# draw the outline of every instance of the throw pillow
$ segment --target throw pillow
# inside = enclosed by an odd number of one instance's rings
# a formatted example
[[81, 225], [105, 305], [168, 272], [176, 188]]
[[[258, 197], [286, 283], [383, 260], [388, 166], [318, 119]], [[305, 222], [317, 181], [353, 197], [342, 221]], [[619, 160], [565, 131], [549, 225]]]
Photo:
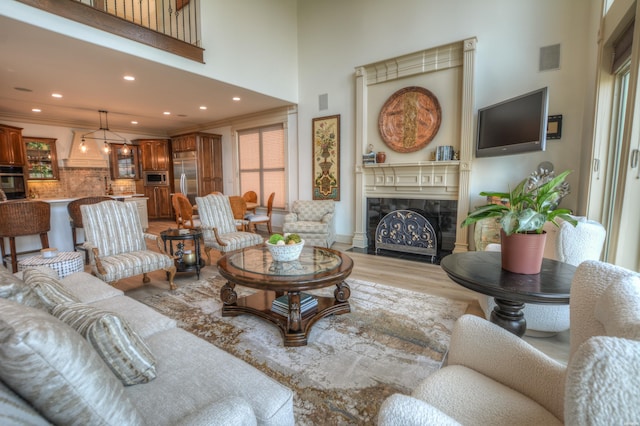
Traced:
[[62, 303], [79, 302], [79, 300], [63, 286], [57, 277], [57, 273], [49, 268], [38, 267], [24, 271], [24, 282], [31, 292], [37, 296], [37, 301], [33, 302], [33, 295], [28, 297], [29, 301], [27, 305], [41, 308], [49, 311], [55, 306]]
[[0, 373], [1, 380], [34, 407], [52, 423], [70, 425], [102, 424], [107, 425], [132, 425], [143, 424], [142, 418], [124, 392], [124, 388], [87, 341], [71, 328], [46, 312], [4, 299], [0, 299]]
[[148, 347], [133, 329], [129, 325], [127, 321], [114, 313], [101, 310], [92, 306], [79, 303], [68, 303], [55, 306], [52, 310], [52, 314], [70, 326], [87, 339], [102, 358], [124, 385], [133, 385], [148, 382], [156, 377], [155, 360]]
[[5, 425], [11, 425], [50, 426], [49, 422], [24, 400], [0, 381], [0, 424]]

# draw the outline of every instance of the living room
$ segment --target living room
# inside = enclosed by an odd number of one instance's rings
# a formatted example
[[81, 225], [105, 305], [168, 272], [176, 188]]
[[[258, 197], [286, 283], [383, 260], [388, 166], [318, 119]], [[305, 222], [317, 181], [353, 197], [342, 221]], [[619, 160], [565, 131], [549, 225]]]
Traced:
[[[600, 1], [585, 2], [580, 0], [514, 2], [506, 0], [488, 2], [458, 1], [450, 2], [426, 1], [283, 1], [273, 3], [209, 2], [202, 6], [204, 11], [213, 11], [207, 37], [206, 51], [211, 52], [204, 64], [195, 64], [86, 27], [33, 9], [17, 1], [3, 5], [2, 18], [22, 22], [164, 64], [170, 63], [189, 72], [235, 85], [294, 106], [278, 110], [279, 119], [287, 123], [288, 153], [286, 207], [295, 199], [312, 199], [312, 120], [317, 117], [340, 115], [341, 157], [340, 200], [336, 202], [336, 233], [339, 244], [351, 246], [357, 231], [359, 189], [355, 169], [362, 164], [360, 155], [370, 143], [357, 140], [358, 126], [356, 69], [372, 63], [471, 38], [477, 39], [472, 112], [474, 118], [477, 109], [542, 87], [549, 87], [549, 115], [563, 115], [562, 138], [548, 141], [546, 151], [513, 156], [473, 159], [469, 172], [467, 205], [471, 207], [484, 201], [477, 195], [483, 190], [505, 190], [545, 162], [551, 162], [557, 170], [574, 170], [569, 179], [572, 190], [562, 204], [580, 214], [600, 219], [588, 191], [590, 181], [598, 68], [598, 34], [602, 6]], [[58, 123], [0, 112], [0, 122], [24, 128], [23, 134], [57, 138], [60, 161], [69, 155], [73, 131], [93, 127]], [[222, 134], [225, 174], [224, 193], [236, 193], [238, 189], [234, 152], [236, 121], [222, 120], [215, 125], [196, 130]], [[387, 152], [387, 164], [427, 161], [437, 145], [459, 145], [460, 141], [436, 139], [424, 149], [414, 154], [391, 152], [378, 137], [373, 149]], [[540, 72], [540, 49], [560, 44], [559, 67]], [[127, 138], [164, 137], [168, 135], [113, 128]], [[267, 120], [274, 112], [270, 110], [262, 115], [238, 117], [238, 121], [252, 123]], [[274, 212], [274, 227], [281, 228], [287, 208]], [[242, 33], [238, 34], [238, 16], [243, 18]], [[441, 98], [442, 105], [452, 105], [451, 98]], [[437, 94], [440, 88], [435, 85], [427, 88]], [[452, 110], [442, 109], [445, 118]], [[472, 250], [473, 236], [467, 238]]]

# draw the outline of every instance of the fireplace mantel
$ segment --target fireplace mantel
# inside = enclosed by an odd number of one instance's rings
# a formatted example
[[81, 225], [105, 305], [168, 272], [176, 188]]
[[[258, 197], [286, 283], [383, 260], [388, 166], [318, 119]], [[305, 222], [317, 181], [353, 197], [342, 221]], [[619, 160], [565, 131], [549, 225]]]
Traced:
[[[447, 140], [443, 140], [440, 144], [453, 146], [459, 153], [459, 161], [418, 161], [402, 163], [393, 162], [369, 165], [363, 165], [358, 161], [355, 166], [355, 227], [352, 243], [353, 247], [368, 248], [368, 238], [366, 233], [367, 215], [367, 197], [391, 198], [395, 197], [419, 199], [444, 199], [457, 201], [457, 223], [460, 224], [469, 208], [469, 183], [474, 141], [473, 134], [474, 88], [476, 38], [464, 40], [357, 67], [355, 72], [356, 88], [355, 158], [359, 160], [370, 144], [369, 135], [373, 128], [373, 112], [380, 108], [379, 101], [369, 101], [369, 87], [388, 84], [390, 88], [395, 88], [402, 84], [403, 79], [460, 68], [462, 77], [451, 84], [457, 85], [448, 92], [457, 94], [450, 101], [455, 103], [458, 114], [450, 117], [458, 130]], [[455, 251], [466, 251], [468, 247], [467, 232], [456, 232]]]

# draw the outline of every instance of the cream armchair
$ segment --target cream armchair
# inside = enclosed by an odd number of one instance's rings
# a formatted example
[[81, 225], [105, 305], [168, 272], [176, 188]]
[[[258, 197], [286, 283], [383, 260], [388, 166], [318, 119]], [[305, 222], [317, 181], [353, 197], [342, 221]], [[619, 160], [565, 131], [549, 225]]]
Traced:
[[224, 253], [243, 248], [263, 244], [263, 239], [259, 234], [242, 231], [238, 231], [237, 226], [228, 196], [211, 194], [204, 197], [196, 197], [196, 201], [200, 218], [205, 250], [210, 265], [211, 261], [210, 252], [212, 248]]
[[[112, 285], [121, 279], [143, 274], [143, 282], [147, 284], [150, 280], [147, 273], [159, 270], [166, 270], [169, 281], [170, 289], [175, 289], [174, 278], [176, 269], [173, 258], [167, 254], [155, 235], [143, 232], [135, 203], [127, 203], [116, 201], [104, 201], [96, 204], [81, 205], [82, 221], [84, 227], [85, 239], [84, 247], [90, 254], [92, 273], [99, 278]], [[155, 241], [159, 251], [147, 249], [146, 239]]]
[[[579, 222], [575, 227], [561, 219], [557, 219], [559, 227], [550, 222], [545, 223], [543, 230], [547, 233], [547, 237], [544, 252], [544, 257], [567, 263], [576, 266], [586, 260], [599, 260], [606, 237], [606, 230], [600, 223], [583, 217], [574, 217]], [[537, 337], [546, 337], [569, 329], [570, 325], [569, 305], [551, 305], [527, 304], [523, 310], [527, 324], [527, 330], [526, 335]], [[478, 301], [488, 320], [495, 305], [494, 298], [479, 294]], [[485, 250], [500, 251], [500, 244], [488, 244]]]
[[335, 241], [335, 229], [334, 216], [335, 202], [330, 200], [295, 200], [290, 211], [284, 218], [283, 229], [283, 233], [297, 233], [305, 240], [305, 244], [325, 247], [330, 248]]
[[640, 290], [640, 274], [612, 265], [596, 261], [586, 261], [578, 267], [571, 287], [571, 329], [569, 362], [566, 366], [550, 358], [513, 334], [479, 317], [465, 315], [456, 322], [452, 336], [447, 366], [429, 376], [409, 396], [396, 394], [386, 399], [379, 412], [378, 425], [472, 424], [511, 425], [517, 424], [540, 425], [571, 425], [634, 424], [640, 417]]

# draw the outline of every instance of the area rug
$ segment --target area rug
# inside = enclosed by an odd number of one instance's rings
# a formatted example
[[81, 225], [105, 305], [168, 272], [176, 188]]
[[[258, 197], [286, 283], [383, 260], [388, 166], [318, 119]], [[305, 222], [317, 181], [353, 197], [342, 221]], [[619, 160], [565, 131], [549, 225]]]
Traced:
[[[466, 310], [466, 303], [354, 279], [347, 279], [351, 289], [351, 313], [324, 318], [314, 325], [308, 339], [308, 345], [301, 347], [284, 347], [280, 331], [271, 324], [253, 316], [222, 317], [219, 291], [225, 280], [216, 276], [180, 286], [176, 291], [136, 298], [158, 311], [177, 320], [179, 326], [249, 363], [294, 391], [294, 410], [297, 425], [374, 425], [381, 403], [392, 393], [408, 393], [423, 379], [440, 367], [446, 355], [453, 323]], [[248, 294], [253, 290], [236, 286], [239, 297]], [[314, 291], [319, 294], [332, 295], [333, 288]]]

